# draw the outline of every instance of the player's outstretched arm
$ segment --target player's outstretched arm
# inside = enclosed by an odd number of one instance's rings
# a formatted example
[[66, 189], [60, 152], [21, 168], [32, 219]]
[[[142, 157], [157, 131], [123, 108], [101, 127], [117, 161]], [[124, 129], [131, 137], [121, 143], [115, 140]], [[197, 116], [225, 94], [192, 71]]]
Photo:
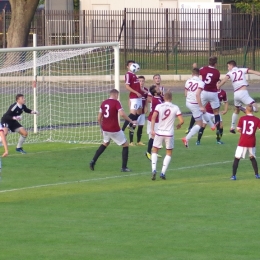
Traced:
[[260, 72], [253, 70], [249, 69], [248, 72], [248, 74], [252, 74], [260, 76]]
[[2, 143], [4, 147], [4, 151], [5, 150], [2, 156], [2, 157], [6, 157], [8, 154], [8, 147], [5, 134], [4, 135], [4, 131], [1, 130], [0, 133], [0, 135], [2, 139]]
[[220, 89], [229, 79], [228, 75], [227, 77], [226, 75], [221, 81], [217, 83], [217, 88]]
[[137, 122], [136, 121], [132, 121], [125, 113], [124, 110], [120, 109], [122, 110], [119, 110], [119, 115], [126, 120], [130, 122], [128, 123], [136, 124]]
[[155, 133], [154, 128], [156, 119], [158, 115], [158, 112], [156, 111], [154, 111], [151, 119], [151, 135], [154, 136], [155, 136]]
[[179, 125], [178, 123], [176, 127], [178, 129], [180, 129], [183, 124], [184, 124], [184, 120], [182, 116], [183, 115], [178, 115], [177, 117], [179, 121]]
[[224, 105], [224, 111], [223, 109], [222, 113], [224, 116], [228, 111], [228, 102], [225, 102]]

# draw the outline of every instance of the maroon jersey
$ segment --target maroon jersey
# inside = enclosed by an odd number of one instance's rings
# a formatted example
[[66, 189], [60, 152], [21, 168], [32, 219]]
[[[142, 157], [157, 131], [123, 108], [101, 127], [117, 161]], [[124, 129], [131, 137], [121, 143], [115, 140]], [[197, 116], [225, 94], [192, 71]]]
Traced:
[[120, 102], [117, 100], [110, 98], [104, 101], [103, 101], [100, 107], [100, 113], [102, 113], [102, 124], [101, 126], [103, 131], [112, 132], [116, 132], [120, 131], [120, 128], [118, 120], [118, 111], [122, 110], [123, 109]]
[[[153, 96], [151, 102], [151, 109], [150, 113], [148, 117], [148, 121], [152, 121], [151, 120], [153, 113], [154, 112], [157, 105], [163, 103], [163, 98], [160, 96]], [[159, 121], [157, 116], [156, 121], [157, 124]]]
[[202, 77], [202, 79], [205, 84], [204, 91], [212, 92], [216, 92], [218, 91], [217, 86], [217, 84], [220, 79], [220, 71], [215, 68], [211, 66], [205, 66], [200, 69], [200, 74]]
[[142, 89], [146, 92], [142, 92], [142, 114], [144, 114], [144, 110], [146, 102], [146, 100], [148, 96], [148, 89], [145, 87]]
[[[220, 102], [227, 102], [228, 100], [227, 96], [226, 91], [225, 92], [222, 88], [218, 93], [218, 97]], [[206, 111], [207, 112], [211, 114], [214, 114], [213, 110], [210, 104], [210, 102], [208, 102], [205, 107]]]
[[[129, 71], [125, 74], [125, 84], [129, 85], [132, 89], [141, 94], [142, 94], [142, 92], [139, 80], [138, 78], [133, 72]], [[129, 98], [131, 99], [135, 98], [139, 98], [138, 97], [135, 93], [131, 92], [129, 94]]]
[[237, 128], [241, 130], [241, 133], [239, 141], [238, 146], [247, 147], [255, 147], [256, 143], [256, 139], [255, 135], [257, 128], [260, 128], [260, 119], [250, 114], [251, 115], [246, 115], [241, 117], [238, 123]]

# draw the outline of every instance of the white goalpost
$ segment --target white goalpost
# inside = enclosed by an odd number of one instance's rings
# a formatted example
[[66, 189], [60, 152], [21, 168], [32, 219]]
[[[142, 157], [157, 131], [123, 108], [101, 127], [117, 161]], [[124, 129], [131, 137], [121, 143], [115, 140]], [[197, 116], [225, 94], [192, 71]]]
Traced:
[[[101, 140], [100, 128], [97, 124], [97, 116], [101, 102], [108, 97], [109, 91], [113, 88], [120, 89], [119, 76], [120, 71], [119, 66], [119, 46], [118, 42], [112, 42], [108, 43], [102, 43], [56, 46], [0, 49], [0, 93], [1, 97], [0, 108], [0, 117], [6, 112], [10, 105], [14, 103], [16, 94], [24, 94], [28, 108], [39, 111], [39, 116], [23, 113], [21, 123], [30, 132], [26, 142], [42, 142], [46, 141], [59, 142], [99, 143]], [[8, 134], [8, 144], [16, 144], [18, 136], [14, 134]], [[34, 40], [36, 46], [36, 36]]]

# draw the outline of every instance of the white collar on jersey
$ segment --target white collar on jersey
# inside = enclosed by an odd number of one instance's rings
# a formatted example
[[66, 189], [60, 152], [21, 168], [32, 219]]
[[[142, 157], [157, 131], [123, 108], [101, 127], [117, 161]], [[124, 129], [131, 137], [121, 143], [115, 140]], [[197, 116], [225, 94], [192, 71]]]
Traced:
[[245, 114], [248, 116], [253, 116], [253, 114]]
[[192, 78], [199, 79], [200, 79], [199, 76], [192, 76]]
[[18, 102], [17, 105], [21, 110], [22, 106], [22, 104], [21, 106]]
[[216, 69], [214, 68], [216, 67], [208, 65], [209, 69], [210, 68]]

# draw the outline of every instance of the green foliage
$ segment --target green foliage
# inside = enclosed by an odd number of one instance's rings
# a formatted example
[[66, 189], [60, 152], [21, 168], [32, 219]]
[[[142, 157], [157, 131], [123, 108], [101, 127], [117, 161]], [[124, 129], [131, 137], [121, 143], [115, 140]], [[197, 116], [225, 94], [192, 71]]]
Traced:
[[242, 11], [248, 13], [252, 14], [259, 13], [260, 13], [260, 0], [235, 0], [236, 3], [235, 6]]
[[74, 10], [79, 10], [80, 6], [79, 0], [73, 0], [74, 8]]

